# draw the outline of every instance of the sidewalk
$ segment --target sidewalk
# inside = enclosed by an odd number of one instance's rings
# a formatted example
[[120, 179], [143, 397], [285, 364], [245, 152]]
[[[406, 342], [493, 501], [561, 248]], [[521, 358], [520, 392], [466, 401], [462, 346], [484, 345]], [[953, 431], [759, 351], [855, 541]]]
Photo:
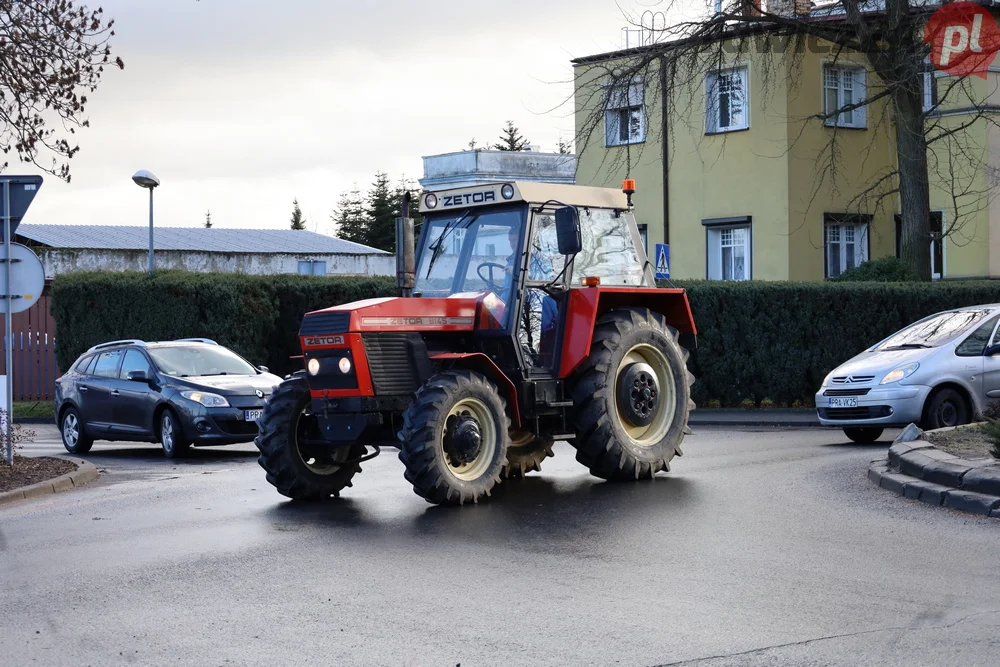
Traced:
[[816, 409], [696, 409], [690, 413], [689, 422], [692, 426], [767, 426], [790, 427], [820, 427]]

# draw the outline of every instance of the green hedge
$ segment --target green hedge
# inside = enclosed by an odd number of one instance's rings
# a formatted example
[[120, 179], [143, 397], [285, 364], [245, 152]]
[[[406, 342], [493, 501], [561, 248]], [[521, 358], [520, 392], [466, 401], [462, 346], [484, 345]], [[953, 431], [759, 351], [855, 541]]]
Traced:
[[687, 288], [699, 336], [697, 349], [689, 364], [697, 379], [693, 389], [695, 403], [703, 406], [717, 401], [723, 408], [772, 401], [778, 405], [814, 405], [814, 395], [826, 374], [838, 365], [906, 325], [935, 312], [965, 306], [1000, 302], [1000, 281], [925, 283], [882, 283], [844, 282], [830, 283], [675, 281], [675, 286]]
[[335, 278], [291, 275], [257, 276], [238, 274], [160, 271], [151, 278], [140, 272], [82, 272], [60, 276], [53, 282], [51, 311], [56, 323], [58, 364], [65, 369], [83, 352], [94, 344], [119, 339], [167, 340], [185, 337], [205, 337], [213, 339], [255, 362], [266, 365], [281, 376], [302, 366], [288, 357], [300, 354], [297, 334], [303, 314], [308, 311], [360, 299], [397, 294], [394, 278]]
[[[689, 364], [697, 379], [693, 397], [699, 405], [735, 406], [773, 401], [777, 405], [810, 405], [823, 377], [835, 366], [911, 322], [938, 311], [968, 305], [1000, 302], [1000, 281], [928, 283], [832, 282], [819, 283], [694, 281], [674, 284], [687, 288], [699, 332], [697, 349]], [[210, 337], [282, 375], [302, 366], [288, 357], [300, 354], [297, 333], [304, 312], [361, 299], [396, 294], [393, 277], [357, 278], [192, 273], [163, 271], [150, 280], [144, 273], [94, 272], [58, 276], [53, 285], [52, 313], [56, 321], [59, 365], [63, 369], [92, 344], [123, 338], [158, 340], [197, 336]]]

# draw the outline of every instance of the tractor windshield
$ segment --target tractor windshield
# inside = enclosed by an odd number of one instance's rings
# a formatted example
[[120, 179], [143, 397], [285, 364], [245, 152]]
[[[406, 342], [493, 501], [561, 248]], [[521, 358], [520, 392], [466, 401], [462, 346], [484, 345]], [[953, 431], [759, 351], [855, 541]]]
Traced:
[[444, 297], [459, 293], [492, 291], [508, 304], [513, 281], [516, 249], [521, 248], [521, 237], [526, 211], [525, 206], [498, 208], [476, 208], [425, 218], [418, 255], [415, 291], [424, 297]]

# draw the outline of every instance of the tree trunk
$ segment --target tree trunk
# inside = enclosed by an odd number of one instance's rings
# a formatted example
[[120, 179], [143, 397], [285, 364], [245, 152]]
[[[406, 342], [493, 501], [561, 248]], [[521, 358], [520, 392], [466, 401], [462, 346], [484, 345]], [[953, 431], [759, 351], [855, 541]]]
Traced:
[[919, 89], [913, 90], [901, 85], [892, 95], [895, 122], [902, 221], [901, 260], [914, 270], [921, 280], [931, 281], [930, 220], [929, 185], [927, 151], [923, 125], [922, 101]]

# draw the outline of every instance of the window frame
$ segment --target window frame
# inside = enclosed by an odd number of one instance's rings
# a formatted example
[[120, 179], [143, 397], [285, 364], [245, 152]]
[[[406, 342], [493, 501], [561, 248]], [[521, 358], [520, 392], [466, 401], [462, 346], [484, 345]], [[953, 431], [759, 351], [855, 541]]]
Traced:
[[[749, 130], [751, 125], [750, 68], [748, 64], [740, 64], [730, 67], [717, 69], [706, 73], [705, 78], [705, 107], [704, 111], [705, 135], [714, 135]], [[720, 76], [733, 73], [740, 73], [743, 98], [743, 123], [735, 125], [720, 126], [717, 83]], [[732, 117], [732, 112], [730, 112], [730, 120]]]
[[[705, 228], [706, 236], [706, 255], [705, 272], [706, 280], [721, 281], [727, 281], [721, 276], [725, 274], [721, 267], [721, 235], [723, 231], [730, 229], [747, 229], [745, 255], [746, 277], [741, 279], [732, 279], [733, 282], [744, 280], [753, 280], [753, 232], [752, 215], [709, 219], [702, 220], [702, 224]], [[719, 261], [720, 271], [720, 277], [713, 277], [711, 256], [713, 249], [713, 234], [720, 237], [717, 247], [720, 253]]]
[[117, 379], [124, 380], [128, 380], [127, 375], [122, 375], [125, 368], [124, 362], [129, 353], [134, 353], [140, 356], [145, 362], [147, 367], [146, 372], [148, 376], [152, 374], [154, 367], [149, 357], [138, 348], [129, 348], [125, 350], [120, 363], [117, 375]]
[[[92, 376], [95, 377], [105, 379], [117, 379], [118, 377], [122, 362], [124, 358], [124, 350], [120, 348], [116, 349], [103, 351], [97, 354]], [[97, 367], [99, 364], [101, 358], [106, 355], [115, 355], [115, 354], [119, 355], [117, 363], [111, 375], [102, 375], [97, 372]]]
[[[843, 72], [848, 71], [853, 72], [852, 101], [848, 104], [854, 104], [861, 100], [867, 99], [867, 69], [862, 65], [853, 63], [849, 64], [829, 62], [824, 62], [821, 68], [821, 106], [824, 115], [833, 112], [827, 108], [827, 70], [838, 70], [837, 105], [837, 115], [824, 119], [824, 126], [834, 128], [867, 130], [867, 105], [858, 107], [848, 112], [841, 112], [840, 109], [846, 106], [843, 98], [844, 88], [841, 82]], [[852, 113], [852, 121], [847, 123], [840, 120], [844, 113]]]
[[[855, 252], [856, 260], [855, 267], [871, 258], [871, 239], [872, 215], [865, 214], [824, 213], [823, 226], [824, 279], [828, 280], [837, 277], [843, 273], [848, 268], [841, 268], [840, 272], [835, 275], [830, 275], [829, 237], [828, 228], [832, 226], [853, 226], [855, 230]], [[863, 227], [864, 238], [860, 242], [857, 238], [858, 230]], [[841, 250], [840, 257], [842, 267], [846, 266], [845, 254]], [[843, 246], [847, 241], [837, 241]], [[859, 253], [858, 247], [862, 249]]]
[[[607, 86], [605, 93], [605, 107], [604, 111], [605, 129], [605, 147], [612, 147], [625, 146], [644, 143], [646, 138], [647, 130], [647, 123], [645, 103], [645, 92], [642, 80], [632, 80], [623, 94], [622, 90], [626, 86]], [[636, 138], [631, 137], [631, 122], [626, 123], [629, 129], [627, 139], [621, 139], [622, 129], [619, 116], [623, 113], [628, 114], [629, 122], [633, 111], [638, 112], [639, 127]]]
[[[974, 328], [961, 342], [956, 345], [954, 352], [955, 356], [966, 358], [972, 358], [984, 356], [986, 350], [992, 345], [997, 333], [997, 325], [1000, 324], [1000, 313], [995, 313], [980, 325]], [[961, 352], [961, 348], [981, 329], [988, 325], [991, 325], [989, 334], [983, 346], [982, 350], [974, 354]]]

